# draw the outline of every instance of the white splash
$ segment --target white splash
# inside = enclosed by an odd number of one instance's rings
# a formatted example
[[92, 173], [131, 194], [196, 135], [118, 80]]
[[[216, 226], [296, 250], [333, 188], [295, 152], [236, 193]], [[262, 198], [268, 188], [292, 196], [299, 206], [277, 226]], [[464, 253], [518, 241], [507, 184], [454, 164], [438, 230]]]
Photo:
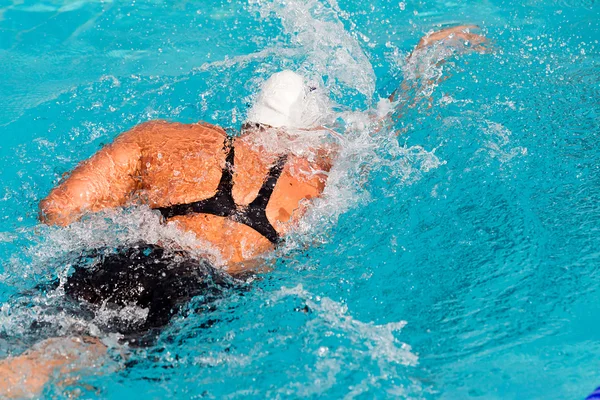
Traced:
[[110, 210], [87, 217], [64, 228], [47, 228], [46, 241], [30, 250], [38, 260], [48, 260], [57, 257], [57, 251], [64, 254], [73, 253], [87, 249], [95, 249], [107, 247], [120, 247], [142, 243], [167, 245], [168, 247], [186, 249], [196, 256], [208, 256], [219, 265], [223, 264], [219, 254], [209, 243], [201, 242], [193, 233], [181, 231], [174, 223], [162, 224], [159, 214], [145, 206], [131, 208]]
[[11, 242], [17, 239], [16, 235], [13, 234], [9, 232], [0, 232], [0, 242]]
[[[347, 306], [325, 297], [321, 297], [313, 295], [304, 289], [301, 284], [291, 288], [283, 287], [272, 295], [271, 301], [276, 302], [285, 297], [290, 296], [300, 298], [308, 306], [311, 311], [316, 312], [318, 318], [310, 322], [311, 325], [325, 325], [335, 330], [342, 330], [345, 337], [357, 346], [366, 346], [370, 357], [375, 360], [379, 360], [413, 367], [418, 361], [418, 356], [412, 352], [410, 345], [400, 342], [395, 338], [394, 333], [402, 330], [406, 326], [406, 321], [391, 322], [383, 325], [377, 325], [373, 323], [366, 323], [358, 320], [349, 315]], [[323, 349], [318, 350], [322, 353], [327, 352]]]
[[483, 129], [487, 139], [484, 141], [485, 148], [478, 151], [487, 151], [490, 157], [498, 159], [502, 164], [508, 162], [518, 156], [527, 155], [527, 148], [519, 146], [512, 146], [510, 142], [510, 137], [512, 133], [509, 129], [500, 123], [489, 120], [485, 120], [486, 127]]
[[356, 38], [351, 35], [344, 27], [339, 17], [339, 9], [333, 1], [326, 5], [316, 0], [251, 0], [250, 4], [255, 6], [263, 19], [273, 15], [280, 20], [285, 32], [291, 36], [292, 43], [306, 59], [299, 69], [305, 72], [304, 75], [315, 77], [320, 81], [324, 75], [330, 77], [334, 81], [328, 84], [328, 89], [339, 90], [339, 85], [344, 85], [361, 93], [370, 99], [375, 89], [375, 74], [369, 61]]
[[109, 306], [104, 302], [95, 314], [94, 321], [100, 325], [108, 325], [112, 320], [117, 319], [120, 321], [127, 321], [132, 324], [143, 324], [147, 319], [149, 312], [149, 308], [140, 307], [132, 303], [123, 307], [120, 307], [116, 309]]
[[[348, 314], [347, 306], [325, 297], [314, 296], [300, 285], [290, 288], [283, 287], [272, 295], [270, 304], [276, 303], [287, 297], [299, 298], [310, 309], [311, 315], [317, 315], [308, 321], [303, 331], [308, 333], [311, 345], [317, 348], [312, 351], [316, 356], [316, 362], [306, 370], [309, 383], [290, 382], [278, 392], [289, 393], [302, 397], [313, 397], [321, 395], [338, 383], [338, 375], [343, 374], [348, 367], [347, 359], [351, 358], [356, 364], [367, 365], [371, 362], [376, 365], [368, 367], [370, 371], [368, 379], [349, 389], [345, 398], [353, 398], [366, 391], [380, 386], [383, 381], [389, 385], [390, 377], [400, 376], [405, 377], [405, 370], [399, 371], [397, 367], [410, 367], [418, 364], [418, 356], [412, 352], [408, 344], [400, 342], [395, 336], [406, 324], [405, 320], [381, 325], [359, 321]], [[406, 386], [398, 383], [387, 389], [397, 393], [406, 392]], [[337, 347], [332, 339], [335, 337], [342, 338]], [[318, 346], [321, 342], [328, 345]]]

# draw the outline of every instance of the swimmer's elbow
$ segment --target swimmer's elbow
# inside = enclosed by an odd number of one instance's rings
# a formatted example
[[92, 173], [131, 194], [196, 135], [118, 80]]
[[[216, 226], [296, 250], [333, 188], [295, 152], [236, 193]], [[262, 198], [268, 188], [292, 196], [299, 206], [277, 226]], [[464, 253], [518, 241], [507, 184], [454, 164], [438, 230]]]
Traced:
[[58, 209], [53, 205], [52, 201], [47, 198], [39, 202], [39, 208], [38, 217], [39, 221], [47, 225], [58, 225], [57, 221], [60, 220]]
[[147, 140], [151, 137], [153, 133], [161, 132], [165, 127], [169, 125], [168, 121], [162, 120], [150, 120], [142, 123], [136, 126], [132, 129], [128, 131], [121, 134], [117, 140], [117, 141], [121, 140], [126, 142], [128, 141], [132, 141], [138, 144], [144, 145]]
[[39, 221], [47, 225], [65, 226], [69, 224], [74, 220], [72, 212], [67, 207], [63, 207], [55, 200], [50, 196], [43, 200], [39, 204], [39, 210], [38, 217]]

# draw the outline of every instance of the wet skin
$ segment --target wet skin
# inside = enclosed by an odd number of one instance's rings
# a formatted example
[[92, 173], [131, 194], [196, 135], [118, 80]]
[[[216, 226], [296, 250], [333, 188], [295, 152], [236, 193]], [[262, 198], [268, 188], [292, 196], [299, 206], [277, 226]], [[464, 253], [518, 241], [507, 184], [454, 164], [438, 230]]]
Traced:
[[[161, 121], [154, 121], [140, 125], [116, 138], [114, 142], [77, 167], [68, 178], [57, 187], [40, 203], [41, 219], [47, 224], [67, 225], [84, 214], [110, 208], [135, 204], [144, 204], [154, 208], [203, 200], [214, 196], [225, 162], [224, 142], [227, 134], [220, 128], [204, 123], [186, 125]], [[324, 188], [330, 166], [330, 152], [315, 149], [316, 156], [311, 160], [290, 155], [266, 208], [267, 218], [280, 235], [284, 235], [305, 212], [308, 200], [320, 195]], [[201, 242], [207, 243], [218, 250], [227, 264], [236, 272], [242, 264], [272, 249], [273, 245], [257, 231], [232, 219], [208, 214], [192, 214], [172, 218], [167, 222], [176, 222], [180, 228], [194, 233]], [[248, 131], [235, 140], [235, 149], [233, 198], [238, 206], [243, 207], [255, 198], [270, 169], [280, 155], [267, 153], [260, 146], [253, 144], [254, 131]]]

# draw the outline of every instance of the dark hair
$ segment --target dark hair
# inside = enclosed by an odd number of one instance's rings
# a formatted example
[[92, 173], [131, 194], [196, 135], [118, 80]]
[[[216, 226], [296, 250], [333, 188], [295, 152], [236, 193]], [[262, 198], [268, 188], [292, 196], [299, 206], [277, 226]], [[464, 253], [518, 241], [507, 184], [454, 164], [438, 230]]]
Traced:
[[254, 129], [262, 131], [266, 129], [269, 126], [267, 125], [255, 122], [246, 122], [242, 124], [241, 129], [242, 130]]

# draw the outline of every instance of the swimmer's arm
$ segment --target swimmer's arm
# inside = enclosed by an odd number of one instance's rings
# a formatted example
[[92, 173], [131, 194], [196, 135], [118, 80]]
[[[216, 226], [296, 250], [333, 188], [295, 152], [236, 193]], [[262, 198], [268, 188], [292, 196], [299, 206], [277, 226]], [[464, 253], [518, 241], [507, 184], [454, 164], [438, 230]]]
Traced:
[[[97, 368], [103, 364], [107, 350], [106, 346], [100, 340], [90, 337], [84, 337], [74, 338], [53, 338], [47, 339], [37, 344], [21, 355], [0, 360], [0, 398], [29, 398], [38, 397], [46, 384], [57, 372], [70, 375], [78, 371], [93, 368]], [[70, 376], [58, 384], [67, 384], [72, 380], [78, 378]]]
[[141, 148], [139, 144], [139, 136], [149, 124], [143, 124], [118, 136], [114, 142], [104, 147], [89, 159], [85, 161], [75, 168], [67, 179], [51, 191], [47, 198], [40, 202], [40, 220], [47, 224], [65, 226], [75, 221], [88, 212], [94, 212], [109, 208], [125, 205], [138, 186], [139, 166], [141, 155]]
[[[424, 53], [430, 48], [440, 44], [447, 48], [452, 48], [459, 54], [474, 52], [485, 53], [489, 49], [485, 46], [490, 42], [486, 37], [472, 32], [480, 28], [475, 25], [462, 25], [429, 33], [421, 38], [415, 49], [411, 52], [407, 58], [407, 64], [411, 65], [412, 73], [415, 76], [406, 77], [398, 89], [395, 90], [387, 99], [391, 102], [406, 100], [401, 98], [402, 95], [407, 93], [417, 85], [417, 81], [422, 77], [424, 71], [431, 67], [434, 64], [441, 64], [445, 62], [444, 58], [427, 57]], [[439, 82], [426, 81], [425, 85], [431, 85]]]
[[[385, 112], [377, 112], [373, 118], [377, 120], [378, 124], [377, 130], [381, 129], [385, 124], [389, 124], [400, 118], [405, 107], [414, 105], [423, 99], [423, 93], [427, 93], [426, 89], [439, 83], [447, 77], [433, 75], [429, 80], [426, 75], [431, 73], [432, 67], [441, 65], [446, 61], [444, 56], [462, 54], [473, 52], [485, 53], [487, 50], [488, 38], [470, 31], [480, 29], [474, 25], [462, 25], [441, 30], [422, 37], [417, 45], [407, 58], [406, 76], [398, 88], [391, 93], [387, 100], [382, 99], [380, 104]], [[439, 52], [435, 49], [452, 49], [451, 53]], [[429, 54], [430, 48], [434, 52]]]
[[416, 51], [442, 41], [447, 45], [458, 47], [459, 46], [464, 46], [467, 41], [470, 51], [487, 51], [485, 46], [488, 42], [488, 39], [481, 35], [472, 32], [472, 30], [479, 30], [480, 28], [476, 25], [462, 25], [460, 26], [452, 27], [429, 33], [420, 39], [418, 45], [408, 58], [412, 57]]

